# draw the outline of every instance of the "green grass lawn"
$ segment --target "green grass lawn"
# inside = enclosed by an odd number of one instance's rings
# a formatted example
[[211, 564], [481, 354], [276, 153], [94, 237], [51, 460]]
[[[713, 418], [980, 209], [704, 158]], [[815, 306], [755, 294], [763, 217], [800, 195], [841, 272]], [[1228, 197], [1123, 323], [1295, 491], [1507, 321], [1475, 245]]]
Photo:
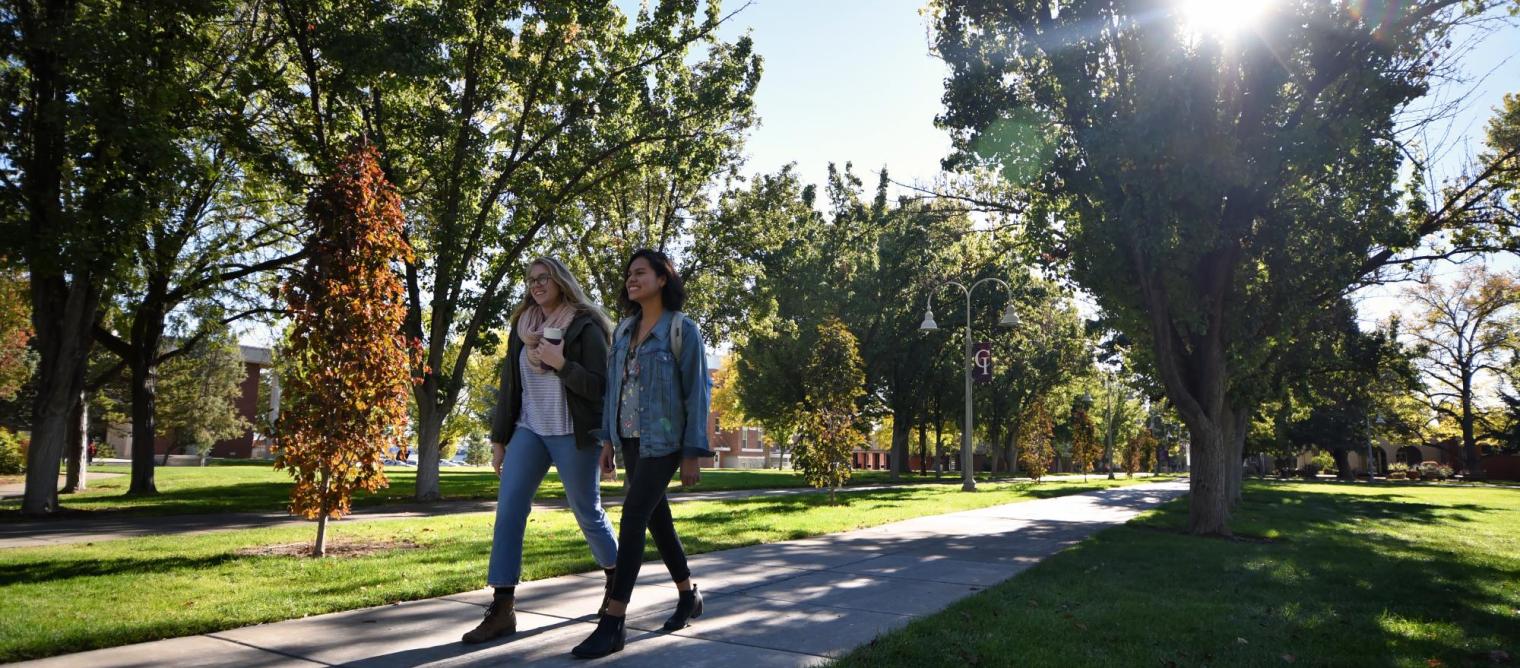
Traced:
[[[87, 491], [61, 497], [65, 509], [84, 512], [125, 511], [146, 515], [234, 512], [274, 512], [286, 509], [291, 485], [288, 472], [274, 470], [267, 465], [238, 464], [199, 467], [159, 467], [154, 475], [159, 494], [145, 497], [126, 496], [130, 481], [128, 476], [90, 481]], [[705, 491], [797, 487], [807, 485], [794, 471], [712, 469], [703, 471], [702, 482], [689, 491]], [[443, 467], [440, 472], [440, 489], [446, 500], [496, 499], [498, 480], [488, 467]], [[390, 486], [371, 494], [356, 494], [353, 506], [357, 507], [412, 501], [417, 470], [410, 468], [391, 468], [386, 471]], [[552, 467], [537, 498], [563, 498], [563, 489]], [[885, 471], [857, 471], [851, 485], [887, 483]], [[14, 512], [20, 508], [20, 498], [0, 502], [0, 521], [25, 519]], [[602, 484], [603, 495], [621, 496], [623, 476], [620, 472], [619, 482]], [[122, 465], [91, 467], [93, 472], [129, 474], [129, 467]], [[921, 481], [917, 475], [909, 475], [907, 482]], [[681, 493], [679, 486], [672, 486], [673, 493]], [[951, 482], [954, 476], [946, 476], [942, 481]]]
[[1108, 530], [1012, 579], [882, 638], [842, 659], [841, 666], [1019, 665], [1038, 666], [1487, 666], [1507, 653], [1507, 666], [1520, 662], [1520, 493], [1512, 489], [1452, 486], [1261, 483], [1248, 483], [1234, 526], [1240, 540], [1185, 536], [1186, 500], [1174, 502], [1123, 527]]
[[[336, 543], [368, 541], [411, 541], [417, 548], [388, 550], [362, 557], [315, 559], [285, 556], [240, 556], [238, 551], [260, 546], [311, 541], [315, 525], [117, 540], [92, 544], [0, 550], [0, 595], [6, 613], [0, 616], [0, 662], [206, 632], [309, 615], [455, 593], [483, 586], [493, 516], [476, 513], [409, 520], [333, 524], [330, 530]], [[958, 486], [945, 485], [849, 492], [840, 496], [848, 503], [830, 507], [823, 495], [799, 495], [714, 502], [686, 502], [672, 506], [686, 547], [691, 554], [849, 530], [914, 517], [1143, 482], [1094, 480], [1090, 482], [998, 483], [984, 485], [977, 494], [960, 494]], [[525, 581], [595, 569], [572, 515], [565, 511], [533, 513], [525, 549]]]

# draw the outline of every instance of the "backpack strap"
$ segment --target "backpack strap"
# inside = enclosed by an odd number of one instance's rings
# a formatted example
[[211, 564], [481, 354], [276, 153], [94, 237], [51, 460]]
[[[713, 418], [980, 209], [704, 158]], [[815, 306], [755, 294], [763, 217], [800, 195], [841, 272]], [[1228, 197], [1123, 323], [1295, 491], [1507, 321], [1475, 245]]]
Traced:
[[684, 329], [683, 324], [686, 317], [682, 312], [676, 311], [672, 315], [669, 325], [668, 336], [672, 352], [678, 361], [681, 357], [681, 353], [683, 345]]

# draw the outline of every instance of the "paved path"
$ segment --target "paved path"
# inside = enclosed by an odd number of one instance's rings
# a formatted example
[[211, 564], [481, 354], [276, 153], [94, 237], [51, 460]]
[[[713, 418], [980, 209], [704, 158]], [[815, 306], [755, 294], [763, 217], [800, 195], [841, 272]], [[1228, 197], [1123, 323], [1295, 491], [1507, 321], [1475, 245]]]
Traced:
[[[24, 496], [25, 490], [25, 482], [0, 484], [0, 499], [16, 498]], [[120, 477], [127, 475], [120, 473], [110, 473], [86, 471], [86, 483], [97, 480]], [[66, 474], [60, 474], [58, 480], [58, 488], [62, 489], [66, 481]]]
[[[191, 534], [227, 530], [262, 528], [310, 522], [283, 512], [259, 513], [232, 513], [152, 516], [124, 512], [118, 513], [104, 512], [90, 517], [34, 521], [0, 522], [0, 549], [49, 546], [166, 534]], [[445, 502], [430, 504], [390, 504], [359, 508], [341, 521], [346, 522], [405, 519], [467, 513], [494, 512], [496, 501], [477, 500]], [[670, 493], [671, 502], [727, 500], [766, 496], [822, 493], [812, 488], [784, 488], [699, 492]], [[850, 492], [878, 490], [935, 483], [908, 481], [904, 484], [852, 486], [845, 489]], [[563, 509], [566, 502], [557, 499], [535, 502], [534, 510]], [[621, 503], [621, 497], [604, 497], [603, 506], [614, 507]], [[1047, 476], [1046, 480], [1076, 480], [1083, 476]], [[946, 477], [941, 484], [959, 484], [959, 480]], [[123, 474], [90, 474], [106, 476]]]
[[920, 616], [931, 614], [959, 599], [1011, 577], [1053, 553], [1187, 491], [1187, 481], [1168, 481], [920, 518], [852, 532], [693, 556], [689, 563], [706, 598], [706, 614], [689, 628], [671, 635], [657, 631], [677, 597], [659, 561], [646, 563], [630, 604], [627, 649], [590, 665], [567, 655], [592, 630], [601, 594], [601, 573], [571, 575], [524, 584], [518, 588], [519, 632], [515, 636], [477, 646], [462, 645], [457, 638], [478, 622], [491, 595], [488, 590], [64, 656], [21, 665], [118, 668], [155, 665], [198, 666], [456, 666], [523, 665], [715, 666], [723, 668], [820, 664]]

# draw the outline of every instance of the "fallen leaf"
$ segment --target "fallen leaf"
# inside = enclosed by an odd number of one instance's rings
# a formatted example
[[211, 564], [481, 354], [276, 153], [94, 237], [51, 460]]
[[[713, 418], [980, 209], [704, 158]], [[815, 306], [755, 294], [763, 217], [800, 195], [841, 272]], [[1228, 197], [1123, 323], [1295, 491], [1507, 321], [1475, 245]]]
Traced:
[[1291, 654], [1282, 654], [1281, 657], [1285, 662], [1290, 663], [1295, 663], [1295, 656]]
[[1440, 659], [1436, 658], [1429, 658], [1425, 661], [1428, 668], [1439, 668], [1445, 665]]
[[1081, 622], [1074, 622], [1075, 626], [1079, 629], [1085, 631], [1088, 629], [1087, 625]]
[[1249, 644], [1247, 640], [1245, 638], [1241, 637], [1237, 637], [1236, 642], [1243, 645]]

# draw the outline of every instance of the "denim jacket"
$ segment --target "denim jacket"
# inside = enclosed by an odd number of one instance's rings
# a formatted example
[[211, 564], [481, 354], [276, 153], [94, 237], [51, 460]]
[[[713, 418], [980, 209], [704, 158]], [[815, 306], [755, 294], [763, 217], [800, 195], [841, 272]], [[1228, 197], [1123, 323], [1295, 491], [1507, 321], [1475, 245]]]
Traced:
[[[699, 329], [690, 318], [683, 319], [681, 359], [676, 359], [669, 340], [670, 319], [675, 315], [666, 310], [636, 353], [640, 365], [639, 384], [639, 408], [640, 458], [660, 457], [679, 451], [686, 457], [711, 457], [707, 433], [710, 391], [705, 349]], [[603, 424], [598, 436], [621, 449], [622, 443], [617, 425], [625, 362], [636, 328], [630, 327], [626, 334], [615, 339], [607, 358], [608, 367], [606, 388], [603, 397]]]

